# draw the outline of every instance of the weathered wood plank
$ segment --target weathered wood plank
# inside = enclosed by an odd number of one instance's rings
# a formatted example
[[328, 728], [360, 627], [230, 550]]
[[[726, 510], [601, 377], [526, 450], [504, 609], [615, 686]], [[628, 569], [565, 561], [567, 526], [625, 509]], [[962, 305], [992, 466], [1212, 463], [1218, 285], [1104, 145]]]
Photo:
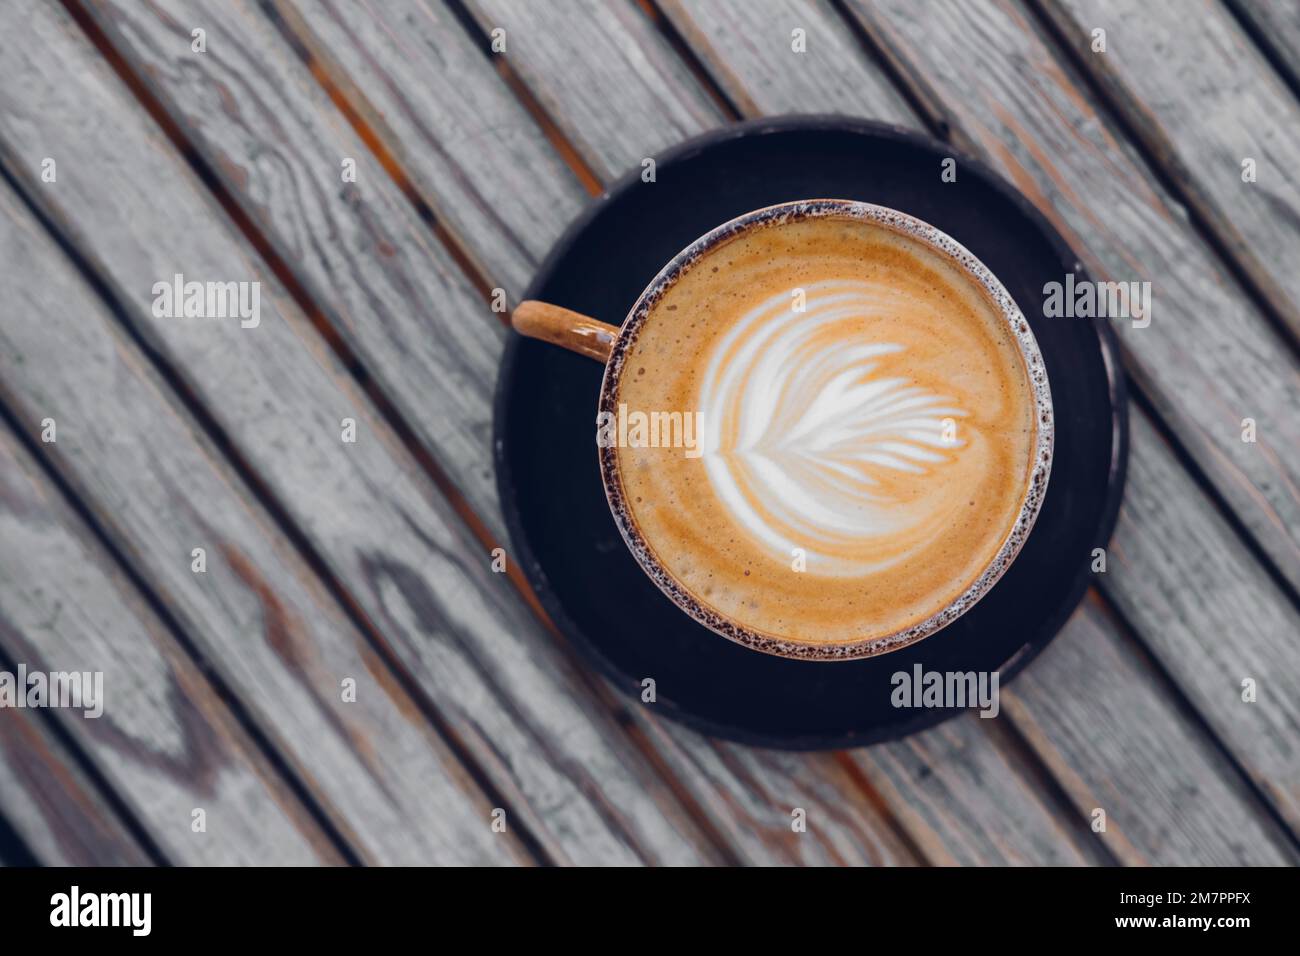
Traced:
[[[328, 311], [340, 311], [339, 326], [411, 419], [420, 436], [490, 529], [500, 527], [500, 514], [491, 485], [488, 441], [444, 442], [425, 429], [431, 407], [441, 410], [434, 427], [463, 426], [464, 434], [485, 436], [490, 427], [490, 394], [504, 332], [418, 220], [402, 192], [339, 118], [333, 105], [263, 18], [239, 5], [223, 6], [220, 18], [194, 6], [169, 4], [165, 16], [133, 4], [97, 3], [90, 8], [118, 49], [136, 66], [174, 119], [223, 177], [223, 182]], [[647, 733], [657, 760], [680, 776], [691, 800], [721, 809], [734, 804], [746, 806], [753, 831], [722, 815], [715, 824], [745, 846], [739, 855], [753, 862], [787, 861], [796, 847], [802, 860], [843, 858], [849, 846], [869, 848], [860, 859], [913, 861], [873, 807], [821, 815], [824, 825], [791, 846], [777, 838], [789, 831], [788, 809], [762, 808], [761, 797], [781, 791], [797, 768], [773, 759], [760, 794], [738, 769], [751, 760], [722, 761], [706, 742], [692, 739], [690, 755], [669, 737]], [[815, 777], [816, 790], [832, 808], [853, 798], [850, 782], [830, 762], [821, 762], [825, 775]], [[355, 156], [358, 186], [336, 193], [333, 168], [321, 169], [320, 156]], [[194, 58], [181, 40], [185, 24], [202, 20], [214, 40], [205, 59]], [[538, 182], [538, 190], [557, 190], [575, 210], [583, 197], [576, 181], [559, 180], [562, 187]], [[482, 347], [442, 347], [458, 337], [475, 337]], [[450, 381], [458, 383], [450, 397], [429, 391]], [[436, 169], [446, 151], [424, 151]], [[500, 186], [479, 198], [501, 203]], [[508, 250], [528, 243], [497, 242], [493, 250]], [[375, 222], [383, 224], [382, 244], [373, 240]], [[308, 244], [319, 251], [313, 256], [297, 255]], [[509, 270], [508, 255], [491, 262]], [[322, 235], [338, 237], [328, 245], [313, 238]], [[456, 62], [454, 49], [444, 59]]]
[[[483, 44], [471, 38], [442, 3], [349, 4], [335, 0], [272, 0], [270, 5], [310, 58], [313, 72], [328, 79], [379, 135], [423, 200], [440, 215], [493, 285], [506, 288], [515, 302], [541, 259], [588, 198], [576, 177], [562, 161], [545, 134], [500, 77], [495, 67], [514, 57], [488, 58]], [[642, 97], [654, 115], [671, 114], [682, 135], [719, 123], [722, 118], [697, 95], [689, 107], [655, 106], [653, 91]], [[608, 11], [619, 28], [598, 40], [598, 49], [625, 42], [632, 28], [632, 48], [659, 44], [652, 31], [624, 11]], [[675, 141], [647, 119], [638, 139], [642, 155]], [[603, 164], [595, 152], [578, 157], [606, 182], [624, 166]], [[655, 50], [649, 62], [671, 62], [668, 50]], [[615, 143], [627, 138], [615, 127]]]
[[[1042, 8], [1151, 153], [1294, 333], [1300, 337], [1300, 169], [1300, 105], [1220, 0], [1205, 0], [1197, 4], [1154, 4], [1131, 0], [1048, 0]], [[1106, 52], [1092, 52], [1092, 30], [1106, 30]], [[1244, 181], [1246, 160], [1251, 161], [1253, 180]]]
[[[0, 330], [0, 396], [35, 437], [46, 417], [54, 420], [58, 440], [47, 447], [54, 465], [75, 485], [149, 582], [165, 599], [209, 663], [251, 712], [367, 863], [509, 863], [525, 856], [512, 838], [503, 839], [489, 832], [490, 805], [368, 644], [306, 566], [168, 395], [168, 389], [139, 355], [59, 247], [5, 185], [0, 188], [0, 256], [10, 271], [6, 287], [15, 319]], [[205, 550], [206, 572], [194, 573], [192, 551]], [[342, 701], [344, 679], [356, 681], [355, 701]], [[77, 175], [66, 163], [62, 174]]]
[[[1161, 661], [1293, 827], [1300, 833], [1295, 794], [1300, 758], [1293, 745], [1299, 696], [1300, 653], [1294, 608], [1222, 520], [1139, 409], [1134, 409], [1129, 494], [1112, 547], [1113, 554], [1135, 556], [1097, 579], [1104, 592], [1119, 605]], [[730, 96], [752, 88], [757, 109], [779, 112], [798, 107], [779, 78], [797, 73], [801, 96], [806, 90], [833, 109], [875, 115], [890, 104], [876, 89], [885, 81], [865, 55], [831, 55], [815, 38], [831, 35], [834, 25], [822, 7], [805, 6], [801, 15], [788, 21], [781, 5], [765, 3], [705, 3], [683, 0], [666, 8], [703, 61], [726, 60]], [[797, 70], [765, 54], [771, 52], [755, 37], [788, 35], [791, 21], [803, 27], [811, 40]], [[1237, 685], [1246, 672], [1267, 674], [1276, 687], [1265, 711], [1242, 706], [1238, 694], [1225, 694], [1225, 682]], [[916, 126], [916, 119], [886, 112], [884, 118]], [[1242, 632], [1242, 619], [1256, 620], [1258, 625]], [[960, 76], [961, 82], [975, 83], [975, 71]]]
[[[0, 579], [5, 599], [0, 638], [5, 658], [34, 672], [100, 673], [102, 713], [92, 718], [83, 708], [52, 711], [109, 782], [132, 804], [142, 824], [172, 862], [192, 864], [310, 864], [339, 861], [337, 851], [236, 723], [193, 663], [178, 648], [148, 607], [7, 429], [0, 434]], [[193, 831], [194, 810], [205, 813], [204, 832]]]
[[[410, 179], [438, 192], [431, 200], [473, 216], [475, 196], [505, 208], [518, 188], [563, 193], [567, 200], [551, 204], [556, 212], [546, 231], [525, 239], [501, 237], [472, 251], [493, 277], [506, 273], [507, 262], [496, 263], [497, 250], [509, 245], [541, 248], [562, 230], [568, 210], [578, 208], [582, 199], [577, 180], [534, 177], [511, 156], [485, 152], [463, 170], [470, 182], [442, 177], [438, 155], [450, 152], [457, 141], [504, 135], [530, 143], [529, 155], [551, 149], [543, 133], [495, 76], [484, 58], [454, 20], [434, 9], [413, 17], [403, 5], [370, 6], [309, 2], [275, 5], [312, 57], [314, 71], [357, 78], [348, 95], [366, 97], [352, 106], [398, 137], [384, 148], [401, 157]], [[788, 794], [840, 793], [845, 784], [820, 758], [782, 757], [706, 741], [678, 726], [654, 724], [633, 711], [652, 737], [672, 740], [678, 749], [663, 751], [664, 760], [679, 774], [713, 828], [729, 839], [742, 859], [760, 862], [790, 860]], [[667, 135], [653, 141], [654, 123], [617, 95], [644, 82], [634, 62], [624, 62], [606, 88], [584, 87], [581, 115], [601, 124], [601, 135], [620, 145], [624, 159], [606, 162], [594, 154], [580, 157], [603, 178], [634, 165], [646, 151], [669, 145]], [[459, 94], [456, 88], [416, 78], [443, 75], [448, 63], [459, 64], [479, 108], [473, 115], [460, 114], [450, 130], [412, 122], [412, 109], [443, 118], [453, 111], [432, 101]], [[670, 51], [647, 20], [619, 17], [605, 23], [601, 49], [628, 51], [663, 45], [661, 51], [642, 55], [656, 62]], [[825, 814], [826, 827], [803, 835], [826, 844], [799, 843], [801, 859], [831, 859], [850, 841], [883, 846], [885, 837], [832, 831], [830, 824], [859, 825], [854, 817]], [[550, 58], [536, 62], [535, 83], [557, 71], [567, 59], [586, 63], [592, 52], [547, 41], [526, 51], [544, 50]], [[631, 96], [633, 101], [679, 96], [691, 105], [655, 107], [689, 117], [702, 99], [697, 87], [674, 84]], [[754, 788], [738, 770], [750, 759], [763, 760], [768, 799], [782, 798], [782, 805], [756, 805]], [[970, 752], [991, 765], [1006, 765], [994, 742], [970, 726], [964, 732]], [[1031, 792], [1004, 799], [1005, 806], [1037, 808], [1021, 816], [1026, 827], [1051, 817]], [[1043, 834], [1025, 838], [1024, 845], [1041, 849], [1058, 844], [1060, 829], [1049, 821]], [[1002, 818], [1005, 812], [996, 803], [982, 803], [970, 812]], [[738, 826], [735, 807], [746, 807], [753, 820], [773, 822]], [[1031, 859], [1045, 862], [1071, 855], [1069, 850], [1057, 848]], [[519, 35], [519, 23], [502, 17], [507, 37]], [[563, 18], [545, 29], [558, 36], [570, 28]], [[431, 136], [447, 143], [432, 150], [424, 141]], [[1007, 777], [1009, 790], [1024, 785], [1015, 777]], [[493, 16], [516, 13], [493, 7]], [[566, 18], [587, 8], [567, 8]], [[628, 61], [632, 53], [609, 58]], [[891, 804], [885, 816], [900, 810]]]
[[[385, 388], [424, 443], [440, 461], [466, 463], [451, 473], [459, 491], [499, 538], [504, 534], [494, 507], [495, 490], [485, 452], [490, 446], [490, 429], [483, 420], [499, 359], [499, 332], [481, 327], [496, 320], [486, 299], [464, 279], [458, 266], [267, 17], [248, 3], [231, 3], [217, 10], [200, 2], [167, 3], [166, 7], [97, 0], [87, 8], [168, 109], [169, 113], [262, 229], [333, 325], [368, 368], [382, 370]], [[187, 39], [194, 24], [207, 29], [207, 53], [193, 55]]]
[[[266, 5], [292, 35], [316, 76], [344, 97], [391, 154], [420, 197], [464, 244], [467, 253], [486, 273], [491, 284], [519, 293], [554, 239], [556, 217], [565, 222], [577, 214], [585, 197], [576, 177], [533, 123], [500, 125], [483, 120], [518, 107], [487, 58], [466, 39], [454, 16], [439, 2], [410, 2], [358, 5], [335, 0], [271, 1]], [[493, 181], [485, 178], [485, 165], [506, 177], [501, 184], [510, 186], [511, 201], [503, 204], [493, 194]], [[346, 48], [348, 57], [321, 56], [322, 41], [335, 52]], [[243, 17], [238, 21], [241, 42], [250, 38]], [[483, 248], [494, 249], [489, 261], [480, 255]]]
[[[860, 45], [827, 0], [758, 0], [748, 3], [725, 0], [658, 0], [658, 5], [714, 79], [746, 118], [793, 112], [844, 112], [914, 127], [919, 123], [902, 95], [863, 56]], [[795, 52], [796, 39], [802, 43], [802, 51]]]
[[[376, 637], [426, 693], [447, 727], [546, 851], [557, 860], [586, 862], [693, 861], [712, 855], [667, 785], [654, 776], [611, 718], [586, 705], [588, 683], [545, 641], [518, 594], [489, 569], [489, 560], [294, 302], [230, 226], [202, 187], [60, 9], [22, 4], [4, 10], [0, 132], [13, 172], [59, 223], [123, 306], [123, 316], [203, 403], [374, 629]], [[197, 322], [153, 316], [152, 285], [179, 272], [195, 280], [261, 282], [261, 321], [254, 329], [229, 320]], [[32, 175], [45, 155], [63, 157], [59, 189], [43, 189]], [[356, 442], [341, 441], [344, 417], [356, 419]], [[159, 183], [168, 190], [164, 208], [155, 201]]]
[[[1081, 255], [1090, 272], [1099, 279], [1152, 282], [1152, 315], [1147, 328], [1116, 321], [1130, 371], [1182, 444], [1292, 584], [1300, 584], [1300, 421], [1288, 411], [1300, 405], [1300, 377], [1288, 347], [1241, 291], [1178, 207], [1125, 141], [1095, 111], [1040, 36], [1030, 18], [1011, 0], [972, 5], [946, 1], [929, 4], [923, 22], [910, 4], [886, 0], [868, 5], [851, 1], [849, 5], [906, 78], [964, 146], [983, 155], [1036, 203]], [[1243, 419], [1256, 421], [1258, 442], [1242, 441]]]
[[[367, 367], [381, 371], [385, 389], [425, 445], [446, 465], [458, 490], [497, 537], [503, 537], [488, 457], [491, 430], [481, 410], [490, 406], [502, 334], [484, 297], [468, 282], [453, 259], [272, 24], [260, 11], [242, 3], [223, 6], [219, 12], [198, 2], [171, 3], [165, 8], [96, 0], [88, 8], [116, 46], [136, 66], [150, 88], [265, 233], [325, 315]], [[208, 53], [197, 58], [183, 41], [198, 22], [210, 32]]]
[[[747, 865], [913, 865], [926, 861], [897, 829], [893, 809], [864, 791], [860, 775], [834, 754], [801, 754], [764, 750], [708, 739], [668, 724], [643, 721], [650, 733], [660, 738], [678, 776], [693, 783], [693, 795], [702, 805], [702, 811]], [[803, 809], [806, 829], [796, 832], [792, 826], [795, 809]]]
[[0, 815], [41, 866], [147, 866], [153, 862], [56, 735], [31, 711], [6, 708], [0, 711]]
[[1081, 815], [1091, 826], [1096, 808], [1105, 811], [1106, 831], [1099, 835], [1119, 860], [1130, 865], [1293, 865], [1297, 858], [1287, 839], [1262, 812], [1241, 779], [1165, 694], [1152, 693], [1150, 668], [1133, 645], [1117, 636], [1115, 627], [1094, 599], [1084, 603], [1067, 629], [1002, 696], [1003, 707], [1065, 789]]
[[1256, 32], [1261, 43], [1268, 49], [1283, 72], [1288, 76], [1293, 88], [1300, 87], [1300, 6], [1276, 0], [1225, 0], [1226, 4], [1246, 23], [1250, 24]]
[[[1103, 590], [1140, 634], [1143, 641], [1295, 832], [1300, 834], [1300, 632], [1300, 614], [1273, 582], [1261, 575], [1257, 562], [1171, 454], [1145, 415], [1134, 415], [1128, 490], [1110, 550], [1108, 571], [1097, 576]], [[1246, 704], [1242, 697], [1244, 679], [1256, 681], [1258, 702]]]
[[[686, 65], [649, 28], [644, 15], [632, 3], [605, 3], [574, 0], [548, 5], [506, 0], [468, 0], [467, 5], [486, 34], [498, 29], [505, 30], [507, 58], [548, 113], [605, 181], [644, 158], [722, 121], [720, 110], [692, 80]], [[575, 49], [586, 53], [575, 70], [555, 71], [554, 63], [572, 60]], [[610, 94], [617, 90], [619, 109], [611, 109], [609, 99], [592, 95], [596, 90]], [[627, 115], [639, 117], [637, 124], [626, 123]]]
[[895, 805], [909, 834], [931, 862], [937, 865], [998, 865], [1072, 866], [1105, 863], [1089, 834], [1060, 813], [1024, 755], [998, 738], [990, 721], [971, 714], [895, 743], [849, 754], [849, 758], [859, 764], [862, 773]]

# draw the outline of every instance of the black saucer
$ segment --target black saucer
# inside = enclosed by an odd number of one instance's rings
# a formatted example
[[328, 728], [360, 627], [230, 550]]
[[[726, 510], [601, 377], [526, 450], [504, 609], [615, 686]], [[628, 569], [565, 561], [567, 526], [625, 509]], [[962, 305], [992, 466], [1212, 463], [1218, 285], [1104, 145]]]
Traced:
[[[818, 197], [858, 199], [889, 206], [929, 221], [965, 245], [1001, 279], [1032, 325], [1049, 373], [1056, 419], [1055, 453], [1048, 492], [1034, 530], [1011, 570], [971, 611], [942, 631], [903, 650], [863, 661], [802, 663], [747, 650], [694, 623], [654, 586], [624, 546], [605, 500], [597, 465], [594, 419], [603, 366], [557, 347], [512, 335], [501, 367], [495, 411], [495, 456], [499, 490], [514, 554], [558, 628], [623, 690], [640, 698], [643, 677], [656, 680], [656, 710], [710, 734], [761, 745], [798, 749], [851, 746], [896, 738], [954, 715], [952, 710], [894, 709], [890, 677], [899, 670], [1000, 671], [1003, 684], [1049, 642], [1078, 603], [1088, 581], [1092, 549], [1106, 545], [1117, 515], [1127, 456], [1126, 399], [1112, 333], [1102, 322], [1042, 316], [1043, 286], [1072, 272], [1085, 279], [1072, 251], [1024, 197], [980, 163], [935, 140], [890, 126], [840, 117], [804, 116], [739, 124], [689, 141], [657, 158], [657, 182], [644, 183], [637, 168], [575, 221], [540, 270], [527, 294], [617, 324], [661, 266], [702, 233], [744, 212], [783, 201]], [[957, 182], [941, 181], [941, 162], [956, 157]]]

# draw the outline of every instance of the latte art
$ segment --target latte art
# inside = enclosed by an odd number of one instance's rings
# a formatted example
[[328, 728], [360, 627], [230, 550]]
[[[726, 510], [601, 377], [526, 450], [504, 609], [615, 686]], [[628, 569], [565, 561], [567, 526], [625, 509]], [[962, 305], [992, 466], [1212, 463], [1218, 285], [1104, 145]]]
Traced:
[[602, 409], [661, 409], [697, 416], [700, 429], [695, 457], [681, 449], [625, 446], [602, 450], [602, 473], [624, 537], [659, 585], [707, 625], [754, 646], [774, 641], [783, 655], [814, 646], [860, 647], [905, 637], [987, 588], [1023, 538], [1022, 507], [1044, 488], [1049, 446], [1039, 441], [1039, 421], [1051, 424], [1046, 384], [1035, 385], [1021, 349], [1022, 319], [1001, 310], [988, 286], [923, 238], [875, 220], [877, 207], [857, 207], [868, 212], [779, 215], [759, 226], [731, 232], [691, 258], [631, 321], [602, 393]]
[[[865, 281], [825, 281], [804, 289], [777, 293], [743, 315], [714, 347], [700, 386], [701, 449], [713, 491], [739, 527], [746, 529], [774, 560], [784, 561], [799, 548], [820, 574], [861, 575], [890, 566], [940, 532], [948, 508], [923, 510], [894, 491], [903, 482], [924, 484], [927, 474], [949, 462], [966, 442], [957, 436], [957, 421], [969, 415], [948, 396], [937, 394], [903, 376], [881, 374], [881, 358], [905, 352], [902, 343], [873, 341], [860, 332], [861, 321], [903, 307], [896, 289]], [[801, 290], [804, 309], [795, 313], [791, 304]]]

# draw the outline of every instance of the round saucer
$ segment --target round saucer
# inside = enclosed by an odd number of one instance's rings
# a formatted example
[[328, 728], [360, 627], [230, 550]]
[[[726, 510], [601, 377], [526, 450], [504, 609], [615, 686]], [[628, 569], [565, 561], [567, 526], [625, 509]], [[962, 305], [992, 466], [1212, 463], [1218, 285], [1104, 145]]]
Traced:
[[[842, 117], [798, 116], [737, 124], [686, 142], [656, 158], [655, 182], [643, 182], [640, 167], [618, 182], [569, 228], [540, 269], [526, 295], [618, 324], [662, 265], [712, 227], [753, 209], [802, 198], [847, 198], [887, 206], [926, 220], [966, 246], [1001, 280], [1033, 327], [1048, 372], [1057, 424], [1049, 487], [1033, 532], [1010, 570], [975, 607], [947, 628], [899, 651], [858, 661], [815, 662], [785, 659], [746, 649], [693, 622], [654, 585], [625, 547], [605, 499], [596, 455], [595, 418], [603, 366], [558, 347], [512, 335], [505, 351], [496, 394], [494, 447], [498, 487], [515, 558], [559, 629], [621, 689], [641, 703], [644, 678], [654, 679], [655, 701], [642, 704], [709, 734], [759, 745], [796, 749], [854, 746], [894, 739], [956, 714], [958, 709], [894, 707], [895, 673], [998, 671], [1003, 685], [1052, 639], [1080, 600], [1088, 582], [1093, 548], [1104, 547], [1115, 524], [1128, 454], [1126, 397], [1113, 334], [1103, 320], [1043, 317], [1044, 284], [1087, 279], [1071, 249], [1027, 200], [987, 167], [936, 140], [888, 125]], [[956, 158], [956, 182], [940, 179], [947, 158]]]

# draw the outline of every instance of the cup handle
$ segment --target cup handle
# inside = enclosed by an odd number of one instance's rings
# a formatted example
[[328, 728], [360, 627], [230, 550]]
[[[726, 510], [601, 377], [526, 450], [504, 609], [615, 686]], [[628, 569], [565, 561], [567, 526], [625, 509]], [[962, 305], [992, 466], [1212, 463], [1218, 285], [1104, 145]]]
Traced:
[[607, 362], [620, 331], [618, 327], [604, 323], [565, 308], [534, 300], [525, 300], [514, 309], [511, 321], [513, 328], [523, 335], [561, 346], [602, 362]]

